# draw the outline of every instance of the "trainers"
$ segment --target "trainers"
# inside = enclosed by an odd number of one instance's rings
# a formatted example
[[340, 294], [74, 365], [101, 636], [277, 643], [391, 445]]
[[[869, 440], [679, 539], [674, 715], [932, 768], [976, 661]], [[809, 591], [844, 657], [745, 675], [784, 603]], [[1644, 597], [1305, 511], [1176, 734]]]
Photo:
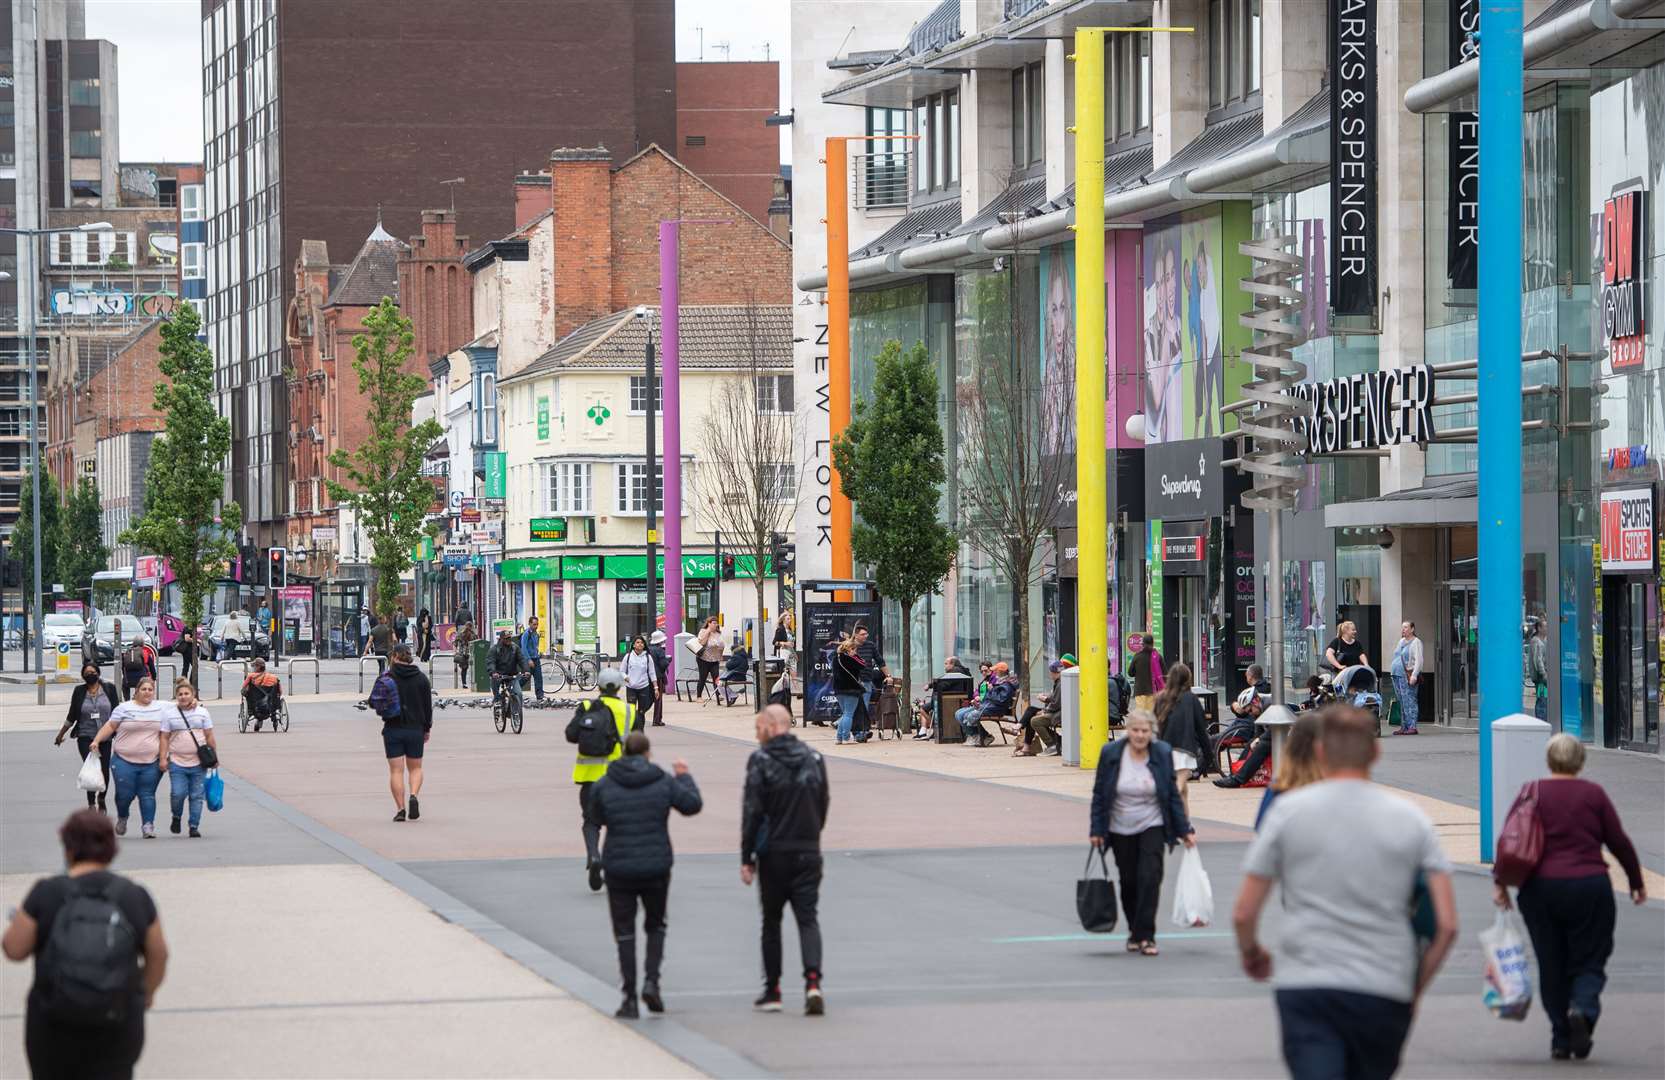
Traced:
[[142, 838], [155, 838], [155, 828], [153, 823], [144, 823], [141, 828]]
[[118, 817], [115, 826], [115, 831], [118, 836], [125, 836], [128, 826], [128, 819], [125, 817]]
[[170, 832], [176, 835], [181, 832], [181, 817], [175, 816], [171, 819]]
[[636, 996], [626, 994], [615, 1012], [615, 1018], [626, 1019], [638, 1019], [640, 1016]]
[[419, 802], [417, 796], [411, 795], [408, 800], [409, 806], [408, 819], [412, 821], [419, 819], [420, 815], [420, 811]]
[[642, 1003], [646, 1005], [649, 1011], [656, 1014], [664, 1012], [664, 1007], [659, 984], [657, 980], [647, 980], [644, 984], [640, 995]]
[[602, 890], [604, 883], [603, 869], [600, 861], [591, 861], [588, 866], [588, 884], [592, 892], [598, 892]]
[[398, 823], [403, 822], [407, 820], [407, 815], [406, 810], [400, 808], [393, 817], [393, 822]]
[[782, 1008], [782, 997], [778, 986], [766, 987], [760, 997], [754, 1001], [754, 1009], [764, 1012], [780, 1012]]
[[1587, 1059], [1593, 1048], [1590, 1020], [1584, 1013], [1577, 1009], [1570, 1009], [1567, 1014], [1567, 1025], [1569, 1048], [1574, 1058], [1581, 1060]]
[[805, 1003], [805, 1016], [819, 1016], [824, 1015], [825, 1011], [824, 997], [820, 988], [818, 976], [812, 975], [806, 978]]
[[198, 827], [193, 826], [189, 828], [188, 834], [190, 838], [201, 838], [201, 833]]

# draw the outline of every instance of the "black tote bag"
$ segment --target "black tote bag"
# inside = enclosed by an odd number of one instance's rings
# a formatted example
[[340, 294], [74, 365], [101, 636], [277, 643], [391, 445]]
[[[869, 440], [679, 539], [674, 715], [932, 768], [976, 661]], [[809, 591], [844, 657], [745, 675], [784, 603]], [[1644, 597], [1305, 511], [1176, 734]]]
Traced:
[[[1110, 878], [1104, 850], [1090, 848], [1083, 876], [1076, 884], [1076, 902], [1078, 913], [1083, 929], [1092, 933], [1108, 933], [1115, 929], [1117, 922], [1117, 908], [1114, 882]], [[1101, 866], [1101, 876], [1091, 875], [1091, 860], [1095, 851], [1099, 855]]]

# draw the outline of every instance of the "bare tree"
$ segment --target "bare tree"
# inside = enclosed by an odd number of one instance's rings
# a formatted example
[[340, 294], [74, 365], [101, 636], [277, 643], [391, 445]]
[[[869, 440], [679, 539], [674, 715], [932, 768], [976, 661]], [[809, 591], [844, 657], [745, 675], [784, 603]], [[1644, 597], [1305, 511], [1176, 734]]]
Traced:
[[793, 519], [797, 503], [798, 469], [794, 461], [795, 429], [790, 383], [790, 345], [780, 342], [787, 354], [773, 356], [758, 305], [749, 303], [744, 310], [739, 371], [718, 382], [699, 430], [699, 459], [694, 474], [694, 490], [704, 520], [723, 535], [724, 548], [752, 558], [758, 649], [754, 659], [761, 665], [765, 610], [766, 564], [774, 548], [774, 534], [785, 532]]
[[[1017, 647], [1014, 662], [1023, 694], [1029, 691], [1028, 671], [1039, 653], [1031, 653], [1028, 593], [1044, 576], [1042, 556], [1060, 517], [1068, 513], [1075, 485], [1074, 368], [1071, 337], [1047, 351], [1061, 354], [1040, 361], [1023, 344], [1041, 342], [1041, 299], [1035, 280], [1017, 270], [1017, 258], [1010, 258], [1007, 270], [984, 276], [974, 284], [978, 318], [976, 362], [963, 368], [955, 393], [960, 425], [959, 502], [961, 537], [985, 554], [1010, 587]], [[1081, 442], [1089, 451], [1103, 439], [1086, 432]]]

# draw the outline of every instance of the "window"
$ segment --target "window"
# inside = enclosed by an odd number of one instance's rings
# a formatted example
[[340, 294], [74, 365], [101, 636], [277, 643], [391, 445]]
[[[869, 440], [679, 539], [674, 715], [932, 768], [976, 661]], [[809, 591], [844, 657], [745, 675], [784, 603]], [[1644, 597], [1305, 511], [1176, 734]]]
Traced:
[[72, 106], [99, 106], [101, 102], [100, 82], [96, 77], [87, 79], [72, 79], [69, 84], [69, 101]]
[[1143, 33], [1107, 35], [1104, 70], [1105, 118], [1105, 136], [1108, 143], [1150, 130], [1151, 122], [1151, 35]]
[[1261, 0], [1210, 0], [1208, 28], [1210, 107], [1218, 108], [1251, 98], [1260, 93]]
[[916, 173], [915, 190], [920, 192], [942, 190], [959, 183], [958, 153], [959, 149], [958, 123], [959, 113], [957, 91], [934, 95], [916, 103], [914, 109], [914, 132], [919, 136], [915, 148]]
[[479, 384], [480, 446], [493, 446], [497, 443], [498, 431], [497, 395], [495, 375], [488, 373], [481, 375]]
[[[907, 204], [909, 149], [904, 138], [880, 137], [868, 141], [862, 179], [866, 187], [861, 205], [868, 208], [881, 207], [903, 207]], [[866, 111], [866, 134], [873, 136], [903, 136], [907, 134], [908, 110], [887, 108], [868, 107]]]
[[796, 470], [791, 462], [763, 463], [761, 480], [766, 499], [777, 502], [792, 502], [796, 497]]
[[947, 147], [947, 171], [946, 176], [949, 183], [958, 184], [960, 177], [960, 120], [958, 96], [957, 92], [950, 92], [946, 94], [947, 110], [946, 129], [944, 141]]
[[[647, 400], [647, 376], [630, 376], [629, 399], [628, 412], [633, 415], [642, 415], [646, 412]], [[653, 408], [656, 413], [662, 412], [662, 381], [656, 378], [654, 384]]]
[[553, 514], [592, 514], [591, 489], [591, 465], [587, 463], [561, 462], [542, 465], [544, 494], [543, 512]]
[[929, 153], [928, 148], [931, 131], [928, 121], [928, 110], [926, 104], [921, 102], [914, 105], [913, 133], [918, 137], [915, 142], [915, 190], [921, 192], [928, 191], [930, 187]]
[[702, 147], [706, 145], [706, 136], [702, 135], [688, 135], [685, 140], [686, 146], [697, 147]]
[[[616, 509], [619, 514], [645, 514], [647, 503], [647, 476], [645, 464], [638, 462], [621, 462], [616, 467]], [[663, 513], [663, 472], [661, 462], [655, 498], [655, 511]]]
[[789, 374], [758, 376], [756, 380], [757, 408], [759, 412], [789, 414], [794, 411], [793, 392], [793, 376]]
[[1044, 63], [1036, 62], [1012, 73], [1012, 133], [1013, 165], [1021, 170], [1039, 162], [1044, 159], [1045, 115]]
[[101, 130], [96, 129], [88, 131], [71, 131], [70, 136], [70, 153], [72, 157], [100, 157], [102, 152]]

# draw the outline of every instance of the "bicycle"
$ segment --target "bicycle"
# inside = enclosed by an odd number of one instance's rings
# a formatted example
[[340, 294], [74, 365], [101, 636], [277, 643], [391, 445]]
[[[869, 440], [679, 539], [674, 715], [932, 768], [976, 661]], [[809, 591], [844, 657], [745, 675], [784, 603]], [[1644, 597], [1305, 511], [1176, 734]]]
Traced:
[[492, 710], [494, 726], [498, 733], [504, 733], [506, 724], [517, 735], [523, 732], [523, 711], [518, 697], [510, 691], [505, 681], [501, 676], [493, 674], [493, 697]]
[[589, 691], [595, 688], [600, 666], [595, 656], [591, 654], [552, 652], [547, 658], [553, 671], [546, 679], [546, 692], [552, 694], [558, 693], [570, 686], [580, 691]]

